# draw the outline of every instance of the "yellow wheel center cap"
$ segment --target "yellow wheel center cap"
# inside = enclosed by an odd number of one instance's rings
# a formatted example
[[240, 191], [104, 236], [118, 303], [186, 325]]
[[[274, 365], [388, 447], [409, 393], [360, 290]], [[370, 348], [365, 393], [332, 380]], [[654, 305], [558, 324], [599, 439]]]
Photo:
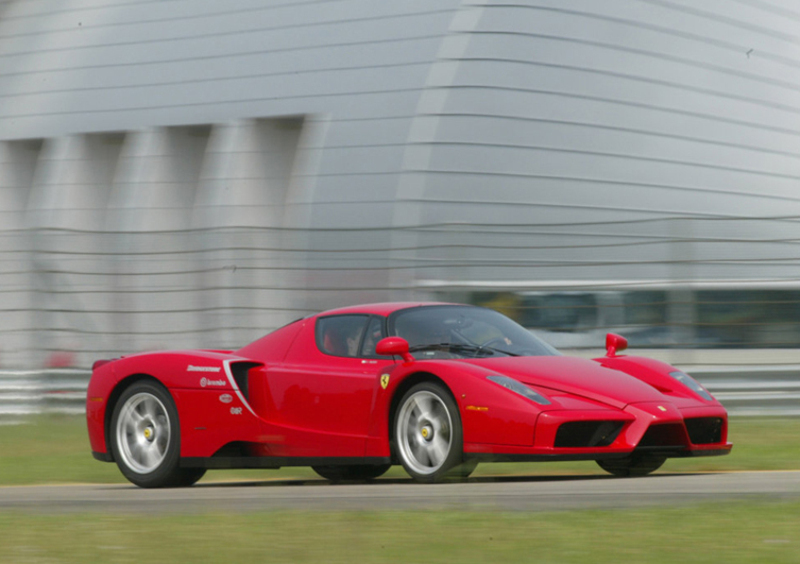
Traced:
[[421, 433], [423, 437], [423, 438], [427, 438], [429, 434], [429, 432], [427, 428], [423, 428]]
[[147, 427], [144, 431], [144, 437], [148, 440], [152, 439], [153, 433], [152, 429], [148, 428]]

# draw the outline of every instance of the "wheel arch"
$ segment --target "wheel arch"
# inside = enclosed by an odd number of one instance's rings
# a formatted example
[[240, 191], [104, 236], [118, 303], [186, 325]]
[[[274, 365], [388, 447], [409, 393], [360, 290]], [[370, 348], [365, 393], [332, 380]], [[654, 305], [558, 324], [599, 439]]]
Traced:
[[[396, 388], [391, 399], [389, 408], [388, 417], [386, 424], [386, 430], [390, 445], [392, 459], [393, 463], [397, 463], [392, 429], [396, 413], [400, 402], [403, 397], [411, 388], [420, 383], [428, 382], [441, 385], [449, 394], [457, 406], [459, 405], [454, 393], [448, 384], [441, 378], [430, 372], [417, 372], [406, 377]], [[457, 415], [461, 419], [460, 411]]]
[[108, 398], [104, 416], [104, 439], [107, 453], [111, 462], [115, 462], [113, 453], [110, 442], [112, 417], [119, 399], [126, 390], [135, 383], [143, 381], [149, 381], [163, 386], [168, 394], [169, 391], [164, 384], [152, 375], [143, 373], [137, 373], [128, 376], [119, 381], [112, 390]]

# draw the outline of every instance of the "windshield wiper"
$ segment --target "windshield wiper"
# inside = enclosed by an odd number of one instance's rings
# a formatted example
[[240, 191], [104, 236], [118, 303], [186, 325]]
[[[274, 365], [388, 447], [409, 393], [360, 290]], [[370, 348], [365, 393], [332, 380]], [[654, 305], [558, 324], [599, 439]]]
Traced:
[[483, 345], [475, 348], [477, 348], [477, 354], [485, 350], [490, 351], [494, 353], [499, 353], [514, 357], [521, 356], [518, 354], [514, 353], [504, 350], [493, 347]]
[[428, 343], [414, 346], [409, 348], [409, 352], [417, 352], [427, 350], [444, 350], [448, 351], [465, 345], [459, 345], [451, 343]]
[[492, 347], [452, 343], [430, 343], [415, 346], [409, 348], [409, 352], [417, 352], [427, 350], [443, 350], [448, 352], [463, 353], [474, 353], [476, 357], [483, 352], [487, 352], [491, 354], [499, 353], [511, 356], [519, 356], [513, 353]]

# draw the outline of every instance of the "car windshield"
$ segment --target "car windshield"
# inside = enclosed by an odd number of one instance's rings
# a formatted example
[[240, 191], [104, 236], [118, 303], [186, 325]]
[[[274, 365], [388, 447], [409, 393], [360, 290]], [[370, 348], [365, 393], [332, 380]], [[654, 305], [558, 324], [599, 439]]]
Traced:
[[470, 306], [444, 305], [415, 307], [397, 311], [388, 318], [389, 335], [402, 337], [409, 342], [409, 350], [417, 359], [430, 358], [469, 358], [505, 356], [552, 356], [560, 353], [515, 322], [494, 310]]

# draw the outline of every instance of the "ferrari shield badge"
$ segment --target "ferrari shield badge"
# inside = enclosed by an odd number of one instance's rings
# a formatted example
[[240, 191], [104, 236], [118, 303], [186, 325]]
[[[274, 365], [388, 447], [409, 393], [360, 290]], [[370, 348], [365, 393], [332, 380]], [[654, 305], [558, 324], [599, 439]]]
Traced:
[[383, 374], [380, 379], [381, 387], [384, 389], [388, 388], [387, 387], [389, 382], [390, 376], [389, 374]]

